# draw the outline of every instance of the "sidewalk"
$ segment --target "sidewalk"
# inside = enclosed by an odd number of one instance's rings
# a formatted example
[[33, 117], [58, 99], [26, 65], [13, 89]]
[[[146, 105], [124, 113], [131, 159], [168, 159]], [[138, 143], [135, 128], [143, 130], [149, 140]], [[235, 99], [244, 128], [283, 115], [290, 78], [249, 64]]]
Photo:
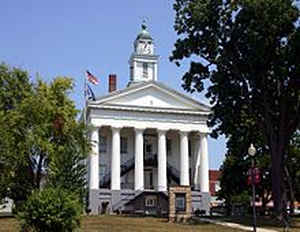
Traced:
[[[240, 229], [248, 231], [253, 231], [253, 227], [246, 226], [235, 223], [227, 222], [220, 221], [206, 218], [197, 218], [197, 220], [205, 222], [207, 222], [224, 226]], [[279, 231], [268, 229], [262, 228], [258, 228], [258, 227], [256, 228], [257, 232], [277, 232]]]

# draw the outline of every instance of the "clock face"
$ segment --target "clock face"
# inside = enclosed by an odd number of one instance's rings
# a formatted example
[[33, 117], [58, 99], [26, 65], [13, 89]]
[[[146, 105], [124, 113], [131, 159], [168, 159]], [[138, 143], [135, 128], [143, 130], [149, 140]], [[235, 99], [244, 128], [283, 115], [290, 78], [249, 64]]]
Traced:
[[147, 45], [146, 54], [150, 54], [151, 53], [151, 49], [150, 45]]
[[145, 43], [144, 47], [143, 48], [143, 52], [146, 54], [150, 54], [151, 52], [151, 48], [149, 44]]

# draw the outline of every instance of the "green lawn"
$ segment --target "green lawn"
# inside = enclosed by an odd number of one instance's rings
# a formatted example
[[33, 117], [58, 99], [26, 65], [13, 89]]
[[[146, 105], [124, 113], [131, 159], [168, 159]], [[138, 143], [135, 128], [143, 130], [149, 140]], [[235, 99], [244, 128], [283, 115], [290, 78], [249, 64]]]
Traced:
[[[82, 218], [82, 222], [81, 231], [86, 232], [156, 232], [200, 232], [242, 232], [242, 230], [219, 226], [214, 224], [194, 222], [194, 223], [183, 225], [185, 224], [178, 224], [168, 223], [167, 219], [160, 218], [144, 217], [137, 217], [115, 216], [86, 216]], [[13, 218], [0, 218], [0, 232], [18, 232], [18, 222]], [[279, 231], [283, 231], [281, 227], [276, 226], [275, 222], [270, 219], [264, 218], [259, 218], [258, 223], [259, 227], [274, 229]], [[218, 220], [228, 221], [233, 222], [239, 223], [245, 225], [252, 225], [252, 217], [244, 217], [239, 219], [237, 218], [218, 218]], [[300, 218], [294, 218], [293, 221], [292, 227], [288, 232], [300, 232]]]
[[[283, 226], [278, 223], [278, 221], [276, 221], [270, 217], [258, 217], [257, 220], [257, 226], [261, 228], [264, 228], [271, 229], [279, 231], [283, 231]], [[253, 218], [248, 216], [249, 217], [244, 217], [238, 218], [230, 217], [214, 218], [217, 220], [229, 222], [232, 222], [240, 224], [247, 226], [252, 226], [253, 224]], [[300, 217], [293, 217], [291, 219], [289, 232], [300, 232]]]
[[[184, 225], [178, 224], [168, 223], [166, 219], [146, 217], [145, 218], [141, 217], [137, 218], [122, 216], [92, 216], [88, 217], [83, 217], [81, 231], [86, 232], [183, 232], [197, 232], [201, 231], [206, 232], [243, 232], [240, 230], [234, 229], [205, 223], [189, 225]], [[18, 224], [16, 220], [12, 218], [0, 218], [0, 232], [18, 232]]]
[[107, 231], [112, 232], [183, 232], [197, 232], [201, 231], [208, 232], [232, 232], [241, 232], [241, 230], [238, 230], [206, 223], [185, 225], [181, 224], [177, 224], [169, 223], [166, 219], [146, 217], [139, 217], [135, 218], [122, 216], [101, 216], [97, 217], [84, 217], [82, 231], [89, 232]]

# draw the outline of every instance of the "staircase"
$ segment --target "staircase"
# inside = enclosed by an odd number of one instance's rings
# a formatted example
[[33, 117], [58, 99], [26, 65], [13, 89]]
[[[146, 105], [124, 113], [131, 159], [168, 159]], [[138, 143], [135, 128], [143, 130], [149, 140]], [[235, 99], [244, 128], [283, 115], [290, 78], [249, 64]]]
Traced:
[[118, 200], [113, 200], [112, 209], [113, 212], [117, 212], [118, 211], [120, 212], [124, 210], [125, 209], [125, 205], [132, 200], [133, 200], [143, 193], [143, 191], [135, 190], [122, 190], [121, 192]]
[[170, 177], [178, 184], [180, 183], [180, 172], [175, 168], [168, 162], [167, 163], [167, 176]]
[[[175, 168], [168, 162], [167, 165], [167, 175], [170, 177], [178, 184], [180, 183], [180, 172]], [[121, 164], [121, 176], [122, 176], [134, 168], [135, 162], [135, 161], [134, 157]], [[149, 154], [145, 154], [144, 159], [144, 164], [150, 166], [157, 166], [157, 154], [153, 154], [147, 153]], [[109, 188], [110, 184], [111, 172], [110, 170], [103, 176], [105, 177], [100, 178], [100, 184], [101, 188]]]
[[[134, 168], [134, 164], [135, 162], [134, 157], [121, 164], [121, 176], [122, 176], [132, 169]], [[111, 172], [110, 169], [104, 176], [103, 178], [100, 178], [100, 184], [101, 188], [109, 188], [110, 184]]]

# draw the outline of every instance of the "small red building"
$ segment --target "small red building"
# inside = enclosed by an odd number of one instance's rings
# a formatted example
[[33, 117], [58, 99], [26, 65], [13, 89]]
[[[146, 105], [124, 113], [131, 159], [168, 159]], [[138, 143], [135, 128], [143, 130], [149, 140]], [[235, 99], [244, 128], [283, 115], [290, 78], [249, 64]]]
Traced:
[[217, 206], [223, 203], [223, 201], [221, 200], [217, 200], [217, 198], [216, 193], [221, 189], [220, 185], [220, 181], [219, 179], [221, 175], [221, 171], [217, 170], [209, 170], [209, 183], [211, 198], [211, 205], [212, 207]]
[[220, 190], [220, 183], [219, 179], [221, 175], [221, 171], [217, 170], [209, 170], [209, 184], [211, 196], [216, 196], [216, 192], [219, 190]]

